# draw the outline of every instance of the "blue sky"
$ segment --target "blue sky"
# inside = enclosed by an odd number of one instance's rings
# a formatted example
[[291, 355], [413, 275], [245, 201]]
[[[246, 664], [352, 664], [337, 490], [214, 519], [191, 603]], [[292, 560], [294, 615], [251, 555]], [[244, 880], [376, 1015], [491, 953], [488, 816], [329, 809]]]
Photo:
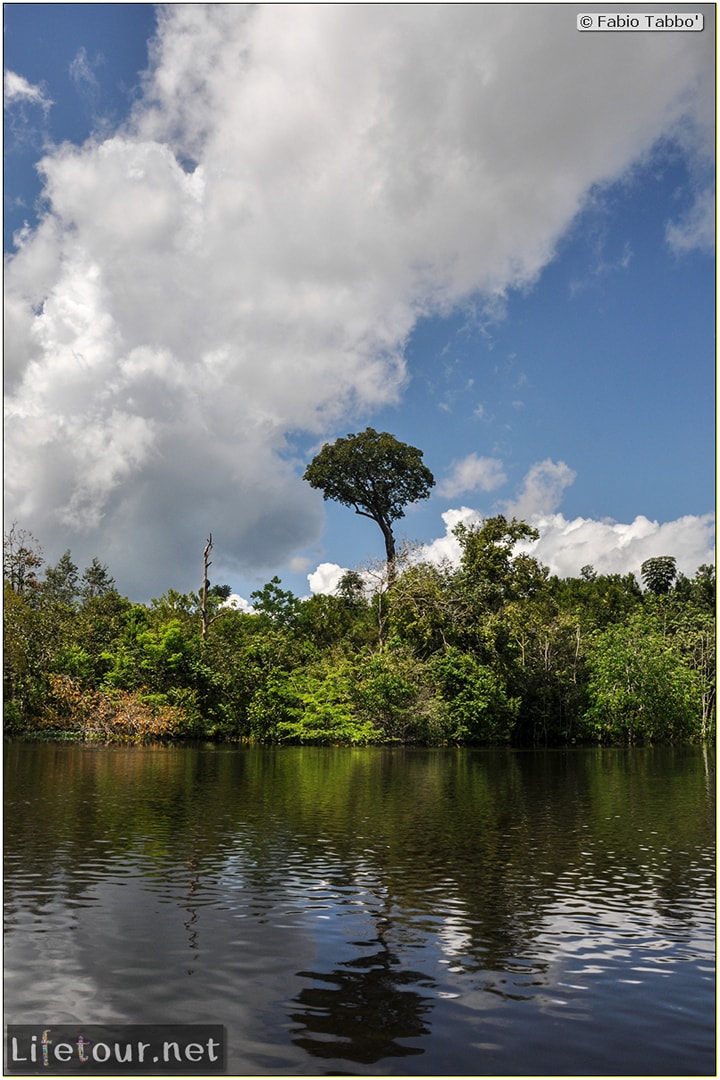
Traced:
[[636, 572], [647, 556], [673, 553], [686, 574], [713, 558], [715, 437], [714, 8], [706, 5], [703, 34], [579, 34], [574, 5], [259, 5], [57, 5], [7, 4], [5, 25], [6, 519], [34, 532], [52, 563], [69, 547], [82, 567], [96, 554], [134, 600], [197, 587], [204, 538], [215, 535], [213, 576], [245, 597], [275, 574], [300, 595], [332, 585], [341, 569], [382, 558], [382, 537], [373, 524], [327, 502], [300, 480], [306, 463], [323, 442], [370, 425], [420, 447], [438, 482], [434, 494], [398, 523], [397, 534], [418, 543], [425, 558], [455, 557], [452, 525], [500, 512], [522, 516], [541, 531], [535, 554], [562, 576], [590, 563], [603, 572]]

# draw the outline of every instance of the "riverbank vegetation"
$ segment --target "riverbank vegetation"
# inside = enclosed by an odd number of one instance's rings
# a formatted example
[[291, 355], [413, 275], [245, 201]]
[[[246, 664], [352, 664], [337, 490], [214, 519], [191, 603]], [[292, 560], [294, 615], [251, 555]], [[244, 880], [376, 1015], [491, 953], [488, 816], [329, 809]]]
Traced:
[[522, 548], [537, 535], [526, 523], [497, 517], [455, 531], [462, 551], [459, 565], [435, 565], [404, 551], [388, 566], [346, 573], [334, 595], [294, 596], [276, 577], [252, 595], [252, 613], [227, 606], [228, 586], [205, 584], [198, 594], [169, 591], [147, 604], [133, 603], [119, 593], [108, 569], [97, 559], [81, 574], [68, 550], [55, 566], [45, 566], [38, 541], [15, 525], [5, 537], [4, 660], [5, 733], [12, 736], [135, 742], [163, 739], [197, 739], [276, 743], [554, 746], [589, 743], [634, 744], [712, 739], [715, 732], [715, 571], [702, 565], [691, 579], [677, 572], [671, 555], [647, 560], [635, 575], [598, 574], [588, 565], [577, 578], [558, 579]]

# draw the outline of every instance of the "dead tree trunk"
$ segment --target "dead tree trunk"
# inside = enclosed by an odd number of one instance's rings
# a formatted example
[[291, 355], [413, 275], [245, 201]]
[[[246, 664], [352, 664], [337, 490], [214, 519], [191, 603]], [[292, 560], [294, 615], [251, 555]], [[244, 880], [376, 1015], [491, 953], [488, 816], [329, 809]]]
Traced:
[[201, 610], [202, 632], [202, 638], [206, 640], [208, 632], [209, 622], [207, 603], [207, 593], [209, 585], [208, 573], [208, 569], [211, 564], [209, 557], [210, 552], [213, 546], [212, 539], [212, 535], [210, 532], [203, 554], [203, 580], [201, 594]]

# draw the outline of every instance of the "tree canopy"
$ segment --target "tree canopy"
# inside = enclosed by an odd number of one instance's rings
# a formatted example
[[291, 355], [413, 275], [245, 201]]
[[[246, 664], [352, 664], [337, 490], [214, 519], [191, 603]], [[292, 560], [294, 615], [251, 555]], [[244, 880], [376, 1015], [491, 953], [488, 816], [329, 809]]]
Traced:
[[676, 561], [673, 556], [658, 556], [644, 561], [641, 567], [641, 575], [646, 588], [655, 595], [664, 595], [670, 592], [671, 587], [677, 576]]
[[68, 550], [54, 566], [44, 566], [38, 542], [14, 527], [6, 538], [4, 609], [4, 709], [6, 734], [45, 738], [135, 742], [183, 738], [275, 743], [558, 746], [582, 743], [621, 744], [713, 740], [715, 732], [715, 570], [702, 565], [691, 579], [679, 573], [669, 582], [675, 559], [662, 555], [643, 564], [647, 586], [654, 570], [662, 588], [639, 588], [640, 572], [609, 576], [584, 567], [579, 577], [559, 579], [526, 551], [537, 533], [527, 523], [498, 516], [455, 530], [462, 550], [457, 564], [424, 562], [419, 551], [397, 554], [395, 580], [372, 578], [367, 570], [346, 572], [334, 595], [296, 596], [276, 577], [251, 594], [251, 611], [220, 606], [229, 586], [212, 586], [204, 597], [171, 589], [146, 605], [121, 597], [107, 568], [96, 558], [82, 575]]
[[354, 509], [355, 513], [375, 521], [381, 529], [385, 544], [388, 566], [392, 569], [396, 551], [392, 524], [404, 516], [406, 506], [428, 497], [435, 482], [433, 475], [423, 461], [423, 451], [398, 440], [391, 434], [368, 428], [363, 432], [337, 439], [334, 443], [326, 443], [307, 467], [303, 477], [311, 486], [322, 491], [324, 499], [331, 499]]

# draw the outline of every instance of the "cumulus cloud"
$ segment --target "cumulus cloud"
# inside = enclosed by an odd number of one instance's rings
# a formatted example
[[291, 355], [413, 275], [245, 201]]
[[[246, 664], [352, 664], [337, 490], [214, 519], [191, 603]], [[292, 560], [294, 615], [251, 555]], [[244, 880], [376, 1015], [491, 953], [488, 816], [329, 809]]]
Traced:
[[461, 545], [454, 534], [455, 529], [461, 524], [469, 527], [480, 525], [486, 515], [479, 511], [468, 507], [464, 506], [456, 509], [449, 509], [440, 515], [445, 525], [445, 534], [420, 547], [417, 553], [419, 559], [439, 565], [445, 563], [455, 566], [459, 564], [462, 551]]
[[[528, 523], [539, 532], [539, 539], [524, 542], [517, 547], [533, 555], [554, 574], [563, 577], [578, 576], [582, 566], [592, 565], [598, 573], [639, 573], [642, 561], [660, 555], [674, 555], [680, 572], [692, 576], [700, 565], [714, 563], [715, 553], [714, 539], [715, 515], [687, 515], [670, 522], [659, 523], [639, 514], [632, 522], [601, 521], [580, 517], [568, 519], [556, 511], [565, 488], [575, 480], [575, 474], [565, 463], [546, 460], [532, 465], [523, 480], [518, 498], [500, 507], [508, 518], [513, 516]], [[463, 506], [447, 510], [441, 515], [445, 528], [445, 534], [418, 548], [418, 557], [436, 564], [445, 562], [458, 566], [462, 548], [453, 532], [458, 525], [479, 526], [490, 515], [477, 508]]]
[[[311, 594], [336, 595], [341, 580], [349, 570], [334, 563], [325, 562], [320, 564], [315, 571], [307, 575]], [[367, 565], [356, 570], [367, 600], [374, 596], [379, 588], [387, 589], [387, 579], [384, 562], [380, 561], [373, 565]]]
[[[199, 581], [198, 553], [209, 528], [223, 543], [222, 574], [274, 571], [317, 538], [322, 527], [322, 501], [299, 480], [308, 445], [348, 419], [400, 399], [407, 376], [403, 349], [418, 317], [450, 308], [477, 293], [489, 300], [535, 280], [592, 188], [618, 177], [661, 137], [707, 124], [702, 61], [703, 35], [615, 35], [611, 51], [602, 35], [579, 35], [567, 10], [519, 5], [275, 5], [187, 4], [162, 7], [142, 97], [129, 121], [110, 137], [52, 149], [41, 162], [46, 210], [34, 232], [24, 232], [6, 268], [6, 515], [82, 561], [99, 552], [121, 587], [137, 597]], [[42, 91], [10, 72], [10, 100], [50, 105]], [[545, 478], [546, 496], [563, 478]]]
[[[578, 577], [582, 566], [591, 565], [600, 574], [622, 574], [633, 573], [639, 578], [641, 565], [646, 559], [662, 555], [674, 555], [679, 571], [692, 577], [700, 565], [714, 563], [715, 555], [714, 538], [715, 522], [714, 515], [688, 515], [667, 523], [652, 521], [641, 515], [629, 523], [578, 518], [570, 520], [558, 514], [531, 516], [527, 521], [540, 533], [539, 540], [525, 542], [517, 547], [536, 557], [553, 574], [562, 577]], [[480, 525], [487, 515], [476, 509], [463, 507], [447, 510], [442, 515], [446, 533], [420, 549], [417, 557], [438, 564], [445, 562], [458, 566], [462, 549], [453, 533], [458, 524]]]
[[226, 598], [220, 605], [221, 608], [229, 608], [247, 614], [254, 614], [255, 610], [249, 601], [238, 594], [233, 593]]
[[443, 497], [453, 498], [460, 494], [475, 491], [491, 491], [501, 486], [507, 479], [501, 460], [493, 458], [480, 457], [476, 453], [472, 453], [466, 457], [451, 464], [449, 475], [437, 486], [437, 493]]
[[313, 594], [334, 594], [342, 578], [348, 570], [334, 563], [324, 562], [319, 565], [315, 571], [307, 575], [310, 589]]
[[524, 479], [522, 487], [516, 499], [507, 502], [504, 506], [505, 516], [528, 520], [541, 514], [550, 513], [559, 506], [565, 489], [575, 481], [576, 473], [563, 462], [554, 462], [549, 459], [532, 465]]
[[662, 555], [675, 555], [678, 570], [691, 577], [701, 565], [714, 563], [714, 515], [688, 515], [671, 522], [659, 523], [638, 515], [630, 524], [579, 518], [568, 520], [561, 514], [534, 517], [532, 523], [540, 533], [540, 539], [527, 547], [532, 554], [559, 576], [577, 576], [584, 565], [592, 565], [598, 573], [633, 573], [639, 578], [641, 565], [646, 559]]

